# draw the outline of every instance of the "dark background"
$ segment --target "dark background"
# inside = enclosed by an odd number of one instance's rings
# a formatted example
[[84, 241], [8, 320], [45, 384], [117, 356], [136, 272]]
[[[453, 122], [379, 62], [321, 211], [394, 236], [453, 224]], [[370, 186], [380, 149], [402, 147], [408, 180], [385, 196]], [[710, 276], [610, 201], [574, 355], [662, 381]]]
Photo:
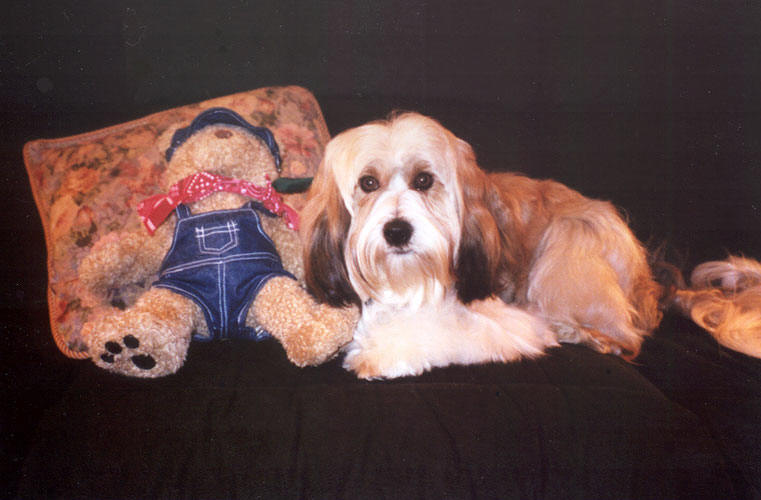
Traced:
[[42, 231], [24, 171], [21, 152], [26, 141], [81, 133], [209, 98], [270, 85], [300, 84], [315, 93], [332, 134], [401, 108], [429, 113], [473, 146], [484, 169], [518, 170], [536, 177], [552, 177], [594, 197], [609, 199], [627, 213], [638, 237], [652, 245], [667, 243], [670, 259], [687, 270], [698, 262], [740, 252], [761, 258], [761, 4], [750, 2], [624, 2], [471, 2], [406, 0], [395, 2], [280, 1], [274, 2], [157, 2], [153, 1], [9, 2], [0, 18], [0, 222], [5, 258], [0, 270], [2, 322], [0, 344], [3, 413], [0, 476], [15, 477], [39, 415], [52, 404], [83, 363], [66, 360], [54, 347], [47, 324], [45, 251]]

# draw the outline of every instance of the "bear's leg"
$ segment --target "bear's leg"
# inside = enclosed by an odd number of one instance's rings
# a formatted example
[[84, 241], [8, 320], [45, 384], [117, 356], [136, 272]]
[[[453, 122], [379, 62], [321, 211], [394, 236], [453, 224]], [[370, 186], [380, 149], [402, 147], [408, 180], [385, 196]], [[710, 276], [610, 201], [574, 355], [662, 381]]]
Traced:
[[351, 340], [359, 315], [357, 307], [336, 308], [323, 304], [318, 304], [295, 280], [285, 277], [276, 277], [269, 280], [258, 294], [249, 311], [247, 322], [249, 326], [260, 325], [281, 342], [291, 362], [299, 366], [317, 365], [333, 357], [341, 347]]
[[191, 300], [166, 289], [158, 288], [151, 288], [130, 308], [85, 324], [82, 332], [95, 364], [108, 370], [132, 376], [143, 377], [158, 377], [176, 372], [184, 362], [193, 329], [194, 320], [198, 315], [198, 306]]

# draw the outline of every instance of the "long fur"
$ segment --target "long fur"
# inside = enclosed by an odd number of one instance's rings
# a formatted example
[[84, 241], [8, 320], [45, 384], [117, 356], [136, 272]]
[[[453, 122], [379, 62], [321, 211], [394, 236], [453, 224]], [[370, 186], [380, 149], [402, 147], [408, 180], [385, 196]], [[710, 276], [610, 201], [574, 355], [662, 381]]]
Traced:
[[693, 272], [691, 278], [692, 289], [676, 291], [675, 303], [699, 325], [710, 333], [724, 346], [750, 356], [761, 358], [761, 263], [744, 257], [732, 256], [724, 261], [714, 261], [701, 264]]
[[[444, 364], [505, 361], [538, 355], [558, 342], [584, 343], [598, 350], [633, 358], [638, 354], [642, 341], [661, 321], [659, 302], [665, 292], [653, 278], [644, 248], [611, 203], [589, 199], [558, 182], [537, 180], [511, 173], [487, 174], [478, 167], [472, 148], [433, 119], [414, 113], [405, 113], [342, 132], [329, 143], [303, 213], [306, 283], [318, 299], [335, 305], [362, 304], [363, 313], [352, 343], [346, 349], [345, 366], [365, 378], [407, 376]], [[700, 285], [694, 290], [681, 290], [675, 296], [682, 308], [727, 346], [759, 356], [761, 265], [751, 260], [731, 259], [725, 263], [707, 264], [697, 269], [692, 281]], [[387, 235], [388, 227], [409, 227], [407, 236], [397, 241]], [[710, 285], [719, 278], [719, 287]]]

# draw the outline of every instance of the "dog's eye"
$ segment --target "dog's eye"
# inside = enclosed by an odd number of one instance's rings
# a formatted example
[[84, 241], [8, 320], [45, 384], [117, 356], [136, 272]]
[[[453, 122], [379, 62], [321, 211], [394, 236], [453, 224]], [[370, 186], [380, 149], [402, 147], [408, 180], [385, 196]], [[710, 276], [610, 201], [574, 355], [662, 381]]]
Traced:
[[368, 193], [377, 190], [380, 186], [379, 181], [374, 177], [369, 175], [365, 175], [359, 179], [359, 183], [360, 187], [364, 192]]
[[414, 178], [412, 183], [412, 187], [416, 190], [421, 191], [425, 191], [432, 187], [434, 180], [433, 175], [427, 172], [422, 172], [417, 174]]

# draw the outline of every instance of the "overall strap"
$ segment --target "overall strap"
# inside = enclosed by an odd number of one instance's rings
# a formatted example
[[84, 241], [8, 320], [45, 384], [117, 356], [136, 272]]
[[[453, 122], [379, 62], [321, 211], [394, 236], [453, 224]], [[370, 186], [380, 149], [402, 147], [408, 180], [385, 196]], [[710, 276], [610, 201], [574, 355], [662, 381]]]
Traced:
[[190, 216], [190, 211], [186, 204], [179, 204], [176, 208], [175, 210], [178, 218], [178, 220], [186, 218]]

